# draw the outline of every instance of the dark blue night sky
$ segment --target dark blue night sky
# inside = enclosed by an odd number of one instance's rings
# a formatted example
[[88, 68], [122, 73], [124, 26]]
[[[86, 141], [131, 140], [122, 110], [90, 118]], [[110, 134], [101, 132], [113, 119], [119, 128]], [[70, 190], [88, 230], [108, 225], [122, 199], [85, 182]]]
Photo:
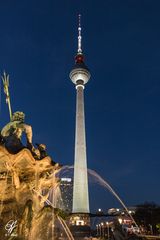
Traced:
[[[26, 112], [26, 122], [33, 126], [33, 142], [46, 143], [49, 153], [55, 161], [67, 165], [73, 165], [74, 155], [75, 102], [75, 89], [69, 78], [69, 73], [73, 66], [77, 47], [77, 14], [82, 13], [82, 22], [83, 48], [87, 65], [90, 69], [92, 76], [85, 90], [85, 100], [88, 167], [97, 171], [104, 179], [108, 181], [119, 194], [127, 205], [130, 206], [148, 201], [153, 201], [159, 204], [160, 200], [159, 184], [160, 180], [160, 59], [160, 0], [100, 0], [83, 0], [79, 1], [73, 0], [44, 0], [0, 0], [0, 71], [6, 70], [10, 75], [10, 82], [11, 100], [13, 111], [20, 110]], [[110, 207], [120, 206], [110, 194], [103, 189], [95, 185], [90, 185], [91, 197], [91, 211], [100, 207], [105, 210]], [[3, 92], [1, 89], [0, 114], [0, 127], [4, 126], [9, 120], [8, 110]]]

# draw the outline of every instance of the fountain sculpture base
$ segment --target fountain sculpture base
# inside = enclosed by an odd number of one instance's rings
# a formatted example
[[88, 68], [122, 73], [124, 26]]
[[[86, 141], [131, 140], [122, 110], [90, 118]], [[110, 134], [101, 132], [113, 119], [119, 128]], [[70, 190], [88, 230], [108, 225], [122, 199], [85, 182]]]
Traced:
[[49, 206], [46, 206], [46, 202], [50, 191], [50, 189], [57, 187], [58, 181], [54, 176], [56, 171], [60, 168], [58, 164], [54, 165], [50, 157], [46, 157], [42, 160], [38, 161], [34, 159], [31, 153], [28, 149], [24, 149], [16, 154], [11, 154], [2, 146], [0, 146], [0, 217], [0, 239], [7, 240], [14, 236], [14, 239], [31, 240], [35, 239], [46, 240], [44, 239], [50, 240], [55, 233], [52, 233], [52, 229], [54, 214], [53, 208]]

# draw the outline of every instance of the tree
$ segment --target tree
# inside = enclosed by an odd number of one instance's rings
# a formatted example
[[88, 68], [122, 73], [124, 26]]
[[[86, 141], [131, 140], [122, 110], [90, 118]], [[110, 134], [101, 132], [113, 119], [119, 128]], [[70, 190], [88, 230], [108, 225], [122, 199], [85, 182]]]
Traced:
[[144, 203], [139, 205], [138, 204], [135, 214], [135, 218], [136, 222], [140, 225], [144, 225], [148, 232], [149, 230], [151, 233], [158, 234], [158, 230], [156, 226], [156, 225], [160, 223], [160, 206], [152, 202], [151, 203], [147, 202]]

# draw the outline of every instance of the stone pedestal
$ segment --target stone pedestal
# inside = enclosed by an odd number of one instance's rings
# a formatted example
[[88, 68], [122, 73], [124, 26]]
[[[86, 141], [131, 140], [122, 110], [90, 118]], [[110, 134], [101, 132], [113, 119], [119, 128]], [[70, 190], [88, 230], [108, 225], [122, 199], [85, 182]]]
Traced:
[[39, 240], [49, 240], [53, 239], [52, 234], [53, 225], [53, 221], [56, 217], [55, 218], [53, 207], [47, 206], [45, 202], [48, 198], [49, 193], [51, 188], [55, 188], [58, 183], [57, 179], [54, 176], [55, 172], [58, 171], [58, 166], [53, 164], [50, 157], [46, 157], [39, 161], [34, 159], [31, 153], [28, 149], [24, 149], [16, 154], [11, 154], [2, 146], [0, 146], [0, 239], [6, 240], [17, 237], [13, 239], [32, 240], [34, 239]]

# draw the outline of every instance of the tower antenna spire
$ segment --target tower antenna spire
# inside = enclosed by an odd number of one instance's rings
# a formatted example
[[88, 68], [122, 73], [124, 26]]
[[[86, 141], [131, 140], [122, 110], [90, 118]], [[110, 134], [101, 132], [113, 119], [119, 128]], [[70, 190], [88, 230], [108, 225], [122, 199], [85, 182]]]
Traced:
[[81, 29], [81, 14], [79, 14], [78, 17], [78, 54], [82, 54], [82, 42]]

